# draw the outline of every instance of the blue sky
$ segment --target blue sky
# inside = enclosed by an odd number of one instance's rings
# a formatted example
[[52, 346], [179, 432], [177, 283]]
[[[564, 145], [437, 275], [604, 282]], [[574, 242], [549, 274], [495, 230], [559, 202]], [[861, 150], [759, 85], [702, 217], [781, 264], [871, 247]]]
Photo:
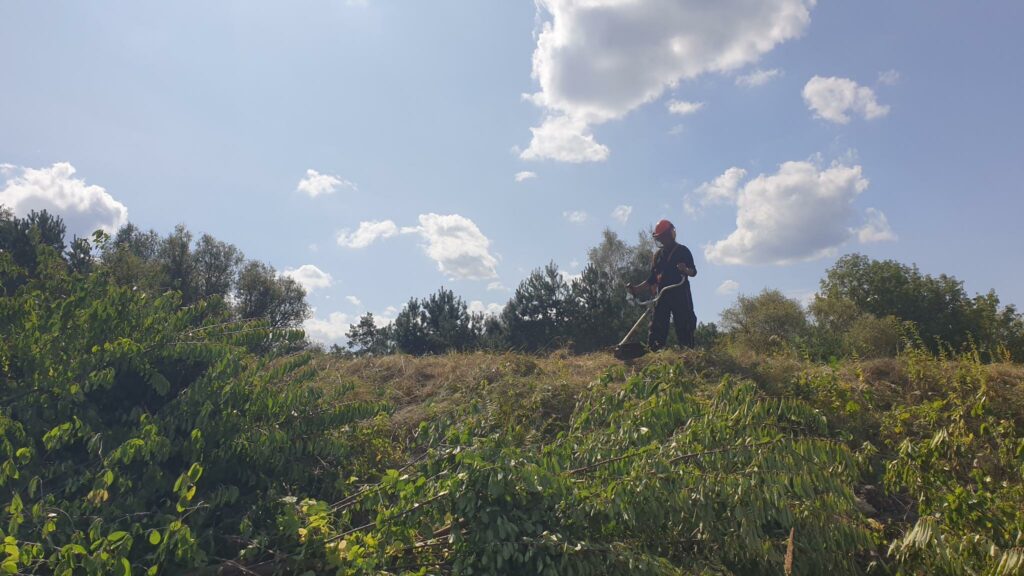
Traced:
[[740, 294], [774, 288], [805, 299], [838, 256], [853, 251], [919, 265], [927, 274], [949, 273], [965, 281], [970, 293], [995, 289], [1006, 303], [1024, 304], [1024, 276], [1013, 255], [1024, 246], [1020, 216], [1024, 211], [1023, 37], [1024, 5], [1019, 2], [742, 0], [465, 1], [135, 2], [36, 2], [0, 0], [0, 201], [21, 211], [45, 206], [64, 215], [75, 231], [129, 221], [165, 233], [178, 223], [238, 245], [248, 256], [294, 272], [311, 288], [311, 335], [333, 342], [366, 310], [387, 319], [408, 300], [447, 285], [482, 310], [505, 302], [528, 271], [551, 261], [576, 274], [605, 226], [631, 239], [662, 217], [673, 220], [699, 264], [693, 289], [699, 318], [710, 322]]

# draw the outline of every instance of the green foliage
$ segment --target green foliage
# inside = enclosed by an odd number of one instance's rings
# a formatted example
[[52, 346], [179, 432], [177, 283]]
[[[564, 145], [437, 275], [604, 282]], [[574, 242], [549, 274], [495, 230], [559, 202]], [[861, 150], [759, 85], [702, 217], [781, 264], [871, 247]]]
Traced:
[[922, 349], [908, 352], [912, 377], [921, 384], [932, 383], [923, 402], [907, 406], [896, 406], [884, 419], [882, 437], [895, 456], [886, 466], [884, 480], [891, 491], [905, 492], [916, 504], [918, 519], [902, 538], [894, 538], [889, 551], [901, 565], [927, 568], [930, 573], [959, 574], [1018, 574], [1024, 571], [1024, 435], [1019, 424], [1006, 418], [990, 406], [987, 374], [977, 357], [968, 355], [956, 360], [953, 370], [936, 374], [933, 362]]
[[577, 352], [588, 352], [607, 348], [617, 344], [643, 311], [626, 299], [626, 283], [647, 276], [654, 250], [653, 243], [649, 234], [641, 234], [637, 245], [630, 245], [623, 241], [611, 230], [605, 229], [601, 243], [588, 251], [588, 263], [579, 277], [571, 281], [569, 298], [566, 304], [566, 338]]
[[[992, 358], [998, 356], [997, 349], [1001, 346], [1017, 357], [1024, 353], [1024, 320], [1012, 305], [1001, 308], [998, 298], [994, 292], [969, 298], [961, 282], [954, 277], [942, 274], [937, 277], [921, 273], [916, 266], [908, 266], [891, 260], [877, 261], [857, 253], [841, 257], [822, 280], [817, 306], [834, 310], [841, 307], [836, 301], [848, 303], [860, 313], [866, 313], [878, 318], [893, 317], [914, 323], [921, 337], [934, 351], [942, 342], [960, 350], [973, 343]], [[854, 319], [846, 315], [845, 324], [849, 325]]]
[[370, 355], [377, 356], [387, 354], [393, 351], [393, 343], [391, 339], [391, 332], [388, 326], [378, 327], [373, 314], [368, 312], [360, 318], [356, 324], [351, 325], [346, 335], [348, 340], [347, 347], [353, 353], [360, 356]]
[[44, 211], [31, 211], [25, 218], [18, 218], [0, 204], [0, 253], [9, 254], [12, 265], [18, 268], [19, 272], [6, 277], [1, 287], [8, 291], [12, 291], [39, 273], [39, 268], [42, 263], [40, 250], [61, 254], [65, 247], [64, 238], [66, 227], [61, 219]]
[[552, 349], [565, 344], [567, 340], [566, 333], [570, 288], [553, 262], [543, 268], [535, 270], [522, 281], [501, 314], [502, 323], [505, 329], [508, 346], [517, 350], [532, 351]]
[[[345, 361], [302, 351], [303, 335], [292, 327], [307, 313], [299, 289], [268, 266], [243, 262], [237, 249], [204, 236], [197, 244], [183, 227], [166, 238], [128, 228], [111, 239], [75, 240], [66, 253], [59, 221], [38, 216], [23, 221], [0, 213], [0, 437], [0, 572], [49, 574], [266, 573], [305, 574], [1020, 574], [1024, 569], [1024, 376], [1019, 365], [987, 365], [965, 336], [965, 352], [926, 348], [908, 323], [866, 308], [844, 291], [827, 291], [810, 307], [816, 323], [810, 327], [799, 304], [772, 290], [740, 300], [723, 318], [724, 333], [711, 323], [698, 331], [703, 350], [655, 355], [636, 369], [615, 365], [585, 387], [564, 382], [581, 360], [543, 375], [539, 359], [515, 355], [458, 383], [459, 395], [415, 412], [365, 400], [420, 394], [421, 373], [403, 367], [389, 376], [395, 390], [364, 386], [344, 370]], [[642, 252], [608, 234], [579, 279], [568, 285], [553, 264], [524, 280], [500, 320], [477, 316], [449, 290], [411, 301], [393, 328], [378, 329], [369, 314], [350, 332], [355, 352], [382, 356], [401, 341], [405, 351], [423, 354], [475, 348], [499, 332], [522, 348], [539, 349], [572, 342], [581, 350], [604, 345], [602, 338], [637, 311], [620, 306], [618, 285]], [[1021, 318], [992, 294], [967, 301], [963, 318], [1012, 346]], [[850, 354], [823, 364], [773, 352], [795, 348]], [[465, 363], [470, 355], [431, 359], [435, 367]], [[343, 368], [314, 383], [317, 369], [338, 364]], [[370, 370], [387, 370], [375, 359], [352, 361]], [[225, 289], [241, 298], [233, 309], [224, 305]]]
[[778, 352], [794, 345], [807, 336], [808, 326], [806, 315], [800, 303], [786, 297], [779, 291], [766, 289], [756, 296], [750, 297], [741, 295], [733, 306], [723, 311], [721, 315], [723, 328], [729, 333], [734, 342], [743, 348], [758, 353]]
[[[483, 327], [482, 318], [471, 314], [465, 302], [451, 291], [442, 287], [435, 293], [422, 300], [413, 297], [398, 315], [393, 323], [384, 334], [388, 337], [397, 351], [414, 355], [437, 354], [453, 351], [463, 351], [478, 348]], [[376, 342], [377, 348], [385, 347], [379, 343], [378, 331], [370, 332], [367, 326], [355, 333], [358, 337], [361, 332], [368, 335], [363, 338], [371, 349]]]
[[[216, 557], [262, 559], [280, 533], [273, 513], [276, 499], [296, 490], [341, 497], [346, 489], [348, 446], [345, 427], [381, 410], [372, 404], [344, 402], [336, 395], [303, 384], [311, 375], [308, 354], [278, 358], [253, 356], [247, 351], [269, 342], [296, 340], [302, 333], [269, 330], [263, 323], [224, 323], [209, 318], [204, 303], [182, 308], [176, 291], [155, 297], [111, 282], [106, 274], [68, 275], [61, 266], [43, 266], [43, 273], [0, 301], [0, 500], [3, 506], [0, 536], [4, 541], [3, 569], [7, 572], [112, 574], [175, 573], [217, 562]], [[43, 261], [62, 262], [55, 253], [42, 250]]]
[[236, 291], [236, 312], [242, 320], [265, 319], [272, 328], [293, 328], [299, 326], [309, 315], [309, 307], [305, 300], [305, 290], [292, 278], [278, 275], [273, 267], [257, 261], [248, 261], [239, 273]]

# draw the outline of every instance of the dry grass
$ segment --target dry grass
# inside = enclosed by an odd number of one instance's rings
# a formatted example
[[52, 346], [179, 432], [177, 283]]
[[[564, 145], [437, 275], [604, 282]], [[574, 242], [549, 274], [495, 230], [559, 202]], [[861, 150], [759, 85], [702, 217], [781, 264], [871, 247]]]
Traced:
[[[869, 392], [874, 409], [886, 410], [897, 404], [915, 404], [939, 392], [955, 378], [956, 362], [929, 361], [925, 389], [913, 378], [905, 358], [887, 358], [843, 362], [837, 366], [811, 363], [791, 355], [748, 357], [715, 350], [667, 350], [624, 364], [607, 353], [575, 355], [562, 351], [543, 356], [515, 353], [479, 352], [420, 357], [404, 355], [347, 359], [327, 356], [317, 357], [318, 385], [333, 388], [350, 387], [346, 399], [385, 402], [392, 407], [389, 423], [393, 430], [400, 434], [414, 430], [422, 422], [434, 419], [450, 420], [474, 405], [539, 429], [569, 419], [581, 393], [606, 373], [614, 374], [613, 384], [653, 363], [679, 362], [706, 381], [713, 382], [728, 374], [753, 379], [769, 394], [792, 393], [794, 382], [807, 374], [834, 373], [835, 385], [859, 399]], [[1017, 364], [984, 365], [990, 400], [999, 407], [998, 412], [1024, 426], [1024, 366]]]
[[400, 355], [346, 359], [324, 356], [315, 360], [319, 373], [316, 385], [334, 388], [347, 386], [352, 389], [346, 398], [353, 400], [386, 402], [392, 406], [391, 425], [398, 431], [411, 431], [421, 422], [434, 418], [443, 418], [465, 408], [472, 402], [491, 402], [516, 407], [523, 412], [535, 411], [537, 421], [552, 419], [567, 421], [580, 394], [611, 369], [618, 381], [652, 363], [682, 361], [698, 370], [711, 369], [717, 363], [701, 352], [669, 350], [646, 356], [627, 365], [607, 353], [576, 355], [560, 351], [544, 356], [515, 353], [496, 353], [478, 352], [419, 357]]

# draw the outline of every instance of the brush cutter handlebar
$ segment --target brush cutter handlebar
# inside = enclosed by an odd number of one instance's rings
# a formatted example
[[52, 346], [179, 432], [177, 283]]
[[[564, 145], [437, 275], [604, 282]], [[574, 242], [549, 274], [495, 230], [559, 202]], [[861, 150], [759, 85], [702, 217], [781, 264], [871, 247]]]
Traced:
[[678, 283], [661, 288], [655, 297], [647, 300], [639, 300], [634, 296], [635, 304], [642, 306], [654, 306], [666, 292], [681, 286], [687, 282], [688, 278], [684, 277], [684, 279]]
[[668, 291], [676, 288], [686, 283], [688, 278], [684, 278], [681, 282], [661, 288], [655, 297], [645, 301], [637, 301], [636, 303], [645, 307], [645, 311], [632, 327], [623, 339], [615, 348], [616, 356], [622, 359], [634, 358], [643, 355], [644, 351], [643, 346], [637, 343], [627, 344], [646, 318], [651, 314], [660, 298]]

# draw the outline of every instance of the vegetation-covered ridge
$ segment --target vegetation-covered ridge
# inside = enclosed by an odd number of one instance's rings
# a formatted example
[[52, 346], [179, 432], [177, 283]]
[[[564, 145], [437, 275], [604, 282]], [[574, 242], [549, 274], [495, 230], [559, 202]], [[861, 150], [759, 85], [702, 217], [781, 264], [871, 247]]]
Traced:
[[[194, 244], [183, 228], [165, 239], [132, 231], [93, 238], [100, 255], [78, 238], [65, 250], [61, 223], [41, 213], [22, 220], [0, 213], [0, 573], [38, 574], [996, 574], [1024, 573], [1024, 367], [1017, 363], [1022, 317], [992, 295], [967, 298], [958, 281], [921, 275], [911, 267], [847, 256], [829, 273], [808, 318], [799, 305], [772, 291], [740, 299], [696, 350], [657, 353], [626, 367], [605, 353], [572, 354], [564, 316], [520, 315], [510, 302], [520, 337], [551, 333], [568, 348], [546, 355], [482, 351], [443, 354], [461, 329], [445, 311], [465, 309], [460, 299], [440, 295], [421, 313], [406, 315], [411, 332], [442, 346], [416, 357], [380, 347], [331, 354], [310, 346], [296, 326], [306, 312], [300, 287], [210, 238]], [[543, 282], [513, 297], [526, 304], [549, 292]], [[624, 310], [610, 292], [592, 301]]]
[[4, 398], [0, 434], [4, 553], [0, 566], [9, 573], [627, 574], [1020, 573], [1023, 560], [1024, 369], [1014, 364], [984, 364], [974, 355], [943, 358], [909, 341], [896, 359], [816, 364], [792, 355], [735, 355], [727, 349], [657, 354], [628, 369], [606, 356], [464, 354], [421, 358], [395, 356], [348, 359], [295, 350], [288, 345], [299, 334], [272, 330], [260, 322], [222, 322], [201, 304], [183, 308], [174, 292], [156, 298], [97, 274], [82, 276], [43, 266], [43, 273], [0, 301], [0, 360]]

